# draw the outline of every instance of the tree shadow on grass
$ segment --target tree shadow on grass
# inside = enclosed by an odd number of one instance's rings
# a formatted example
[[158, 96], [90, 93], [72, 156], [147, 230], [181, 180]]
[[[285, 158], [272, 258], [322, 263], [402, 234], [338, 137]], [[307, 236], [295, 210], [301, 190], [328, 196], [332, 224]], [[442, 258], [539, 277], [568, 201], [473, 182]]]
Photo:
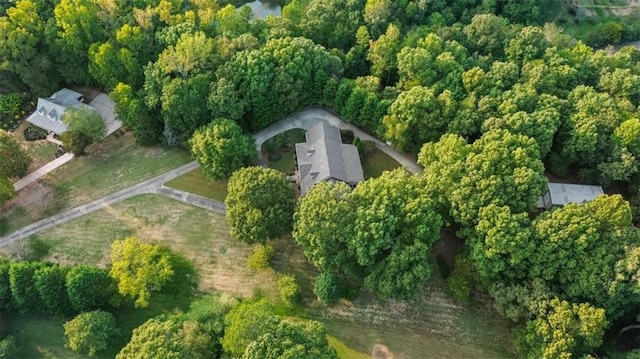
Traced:
[[196, 294], [200, 280], [200, 276], [196, 267], [185, 257], [178, 253], [173, 252], [168, 248], [164, 248], [164, 249], [168, 255], [169, 253], [171, 265], [174, 271], [174, 275], [169, 280], [163, 287], [161, 293], [172, 295], [180, 294], [179, 295], [191, 298]]

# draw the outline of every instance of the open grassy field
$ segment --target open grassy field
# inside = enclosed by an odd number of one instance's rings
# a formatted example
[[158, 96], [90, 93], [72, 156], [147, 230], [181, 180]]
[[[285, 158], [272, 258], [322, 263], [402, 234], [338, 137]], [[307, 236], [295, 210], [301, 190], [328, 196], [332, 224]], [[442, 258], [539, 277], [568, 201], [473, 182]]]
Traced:
[[[513, 357], [508, 323], [500, 319], [485, 301], [474, 301], [468, 306], [460, 306], [443, 294], [441, 284], [436, 275], [420, 295], [410, 302], [381, 301], [365, 292], [355, 301], [342, 303], [328, 310], [313, 300], [311, 285], [315, 271], [305, 260], [299, 248], [286, 238], [275, 243], [276, 253], [272, 270], [257, 272], [247, 269], [244, 263], [252, 248], [231, 238], [223, 216], [155, 195], [142, 195], [115, 205], [111, 208], [85, 216], [38, 235], [39, 239], [51, 245], [50, 251], [46, 259], [66, 264], [79, 263], [107, 265], [110, 243], [116, 238], [135, 235], [141, 240], [166, 245], [194, 262], [200, 276], [200, 290], [205, 291], [220, 291], [243, 297], [261, 294], [278, 304], [282, 315], [315, 319], [324, 323], [342, 358], [365, 358], [374, 344], [384, 344], [398, 358], [506, 358]], [[277, 291], [277, 276], [284, 273], [298, 276], [303, 291], [302, 300], [306, 307], [286, 308], [280, 303]], [[160, 298], [167, 302], [160, 308], [152, 308], [147, 312], [130, 312], [135, 320], [126, 319], [124, 313], [118, 324], [131, 329], [153, 314], [171, 311], [186, 304], [172, 302], [172, 298]], [[17, 323], [17, 330], [22, 330], [27, 341], [37, 342], [39, 333], [30, 334], [32, 330]], [[50, 339], [51, 352], [60, 352], [59, 341]], [[34, 359], [48, 356], [35, 354]], [[44, 323], [52, 320], [40, 318]]]
[[111, 135], [99, 144], [89, 147], [87, 156], [74, 159], [56, 170], [41, 180], [21, 190], [16, 197], [3, 205], [0, 209], [0, 235], [4, 234], [67, 209], [72, 208], [104, 196], [163, 173], [191, 161], [189, 153], [184, 150], [155, 147], [143, 147], [136, 144], [132, 134], [128, 133], [122, 136]]
[[177, 178], [165, 183], [166, 186], [187, 192], [193, 193], [205, 197], [220, 201], [224, 201], [227, 193], [227, 186], [228, 180], [212, 181], [205, 177], [201, 169], [197, 169]]

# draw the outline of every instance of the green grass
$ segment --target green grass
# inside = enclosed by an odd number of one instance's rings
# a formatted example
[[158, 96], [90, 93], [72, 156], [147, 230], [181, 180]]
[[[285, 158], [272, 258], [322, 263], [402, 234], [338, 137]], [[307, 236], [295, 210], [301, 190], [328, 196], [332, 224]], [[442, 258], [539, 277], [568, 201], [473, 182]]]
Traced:
[[[6, 325], [6, 332], [16, 337], [18, 347], [21, 348], [20, 357], [33, 359], [58, 358], [85, 358], [85, 356], [79, 355], [64, 347], [64, 333], [63, 324], [73, 317], [65, 318], [36, 315], [23, 315], [6, 311], [3, 315], [3, 325]], [[133, 330], [150, 318], [163, 314], [171, 314], [183, 312], [187, 310], [192, 299], [191, 297], [179, 295], [169, 295], [160, 293], [152, 297], [149, 307], [141, 309], [126, 305], [115, 312], [116, 324], [121, 333], [106, 350], [98, 354], [95, 358], [113, 358], [129, 341]]]
[[[225, 292], [235, 296], [248, 297], [260, 293], [276, 303], [278, 313], [285, 316], [319, 320], [326, 325], [328, 333], [338, 341], [332, 341], [344, 358], [356, 358], [353, 353], [368, 354], [374, 344], [385, 344], [397, 357], [502, 358], [513, 357], [508, 323], [498, 317], [488, 303], [476, 300], [468, 306], [460, 306], [443, 294], [441, 283], [436, 275], [414, 300], [407, 302], [385, 302], [363, 293], [357, 300], [340, 304], [329, 310], [315, 303], [311, 288], [316, 271], [305, 259], [300, 249], [288, 237], [275, 242], [276, 254], [271, 269], [256, 272], [246, 268], [246, 259], [251, 252], [252, 247], [230, 237], [224, 216], [155, 195], [141, 195], [51, 229], [38, 235], [39, 240], [49, 244], [49, 255], [44, 259], [68, 265], [78, 263], [108, 265], [110, 244], [114, 239], [134, 235], [143, 241], [165, 245], [192, 261], [200, 276], [200, 290], [206, 292]], [[160, 313], [170, 313], [187, 308], [189, 297], [153, 294], [150, 308], [143, 310], [125, 310], [117, 314], [118, 325], [127, 333], [148, 318]], [[53, 328], [63, 322], [55, 319], [40, 319], [43, 323], [33, 320], [22, 326], [14, 325], [13, 330], [27, 332], [23, 336], [30, 347], [29, 352], [35, 358], [47, 358], [42, 354], [36, 354], [39, 347], [46, 348], [55, 357], [68, 357], [60, 339], [42, 337], [46, 334], [59, 336], [54, 329], [37, 333], [39, 327]], [[287, 307], [280, 303], [278, 292], [277, 277], [284, 274], [294, 274], [298, 278], [302, 293], [302, 305]], [[108, 353], [112, 357], [128, 339], [125, 335]]]
[[339, 358], [347, 359], [370, 359], [372, 356], [357, 351], [349, 347], [341, 341], [336, 338], [332, 336], [328, 336], [329, 345], [335, 349], [337, 353]]
[[399, 163], [389, 156], [376, 148], [370, 153], [364, 156], [362, 162], [362, 166], [365, 179], [378, 177], [385, 171], [389, 171], [394, 169], [400, 167]]
[[282, 148], [275, 143], [277, 138], [268, 139], [263, 145], [263, 153], [275, 152], [279, 152], [280, 158], [272, 161], [268, 161], [268, 167], [278, 170], [284, 173], [291, 173], [296, 170], [295, 153], [295, 144], [298, 143], [304, 142], [305, 138], [305, 130], [301, 129], [294, 129], [284, 132], [283, 134], [286, 138], [286, 143]]
[[285, 152], [281, 152], [281, 157], [277, 160], [268, 162], [268, 167], [280, 171], [284, 173], [290, 173], [295, 172], [296, 168], [295, 156], [295, 152], [292, 148], [292, 150]]
[[10, 232], [67, 209], [89, 202], [166, 172], [190, 161], [190, 155], [186, 150], [155, 147], [143, 147], [136, 144], [130, 133], [119, 137], [112, 135], [100, 143], [89, 148], [87, 156], [75, 159], [57, 169], [42, 180], [23, 189], [9, 204], [5, 205], [0, 214], [0, 235]]
[[167, 185], [166, 186], [220, 201], [224, 201], [227, 194], [227, 186], [228, 180], [211, 181], [204, 176], [201, 169], [197, 169], [164, 184]]
[[66, 319], [45, 317], [34, 315], [20, 315], [13, 313], [7, 312], [3, 314], [3, 324], [6, 325], [7, 333], [16, 337], [18, 347], [22, 348], [20, 352], [20, 357], [33, 359], [48, 358], [60, 358], [79, 359], [85, 357], [76, 354], [64, 347], [64, 330], [62, 326], [66, 321]]
[[[231, 294], [246, 297], [253, 295], [254, 289], [259, 289], [274, 299], [278, 296], [276, 278], [272, 270], [258, 273], [246, 268], [246, 259], [252, 251], [251, 246], [232, 238], [224, 216], [196, 207], [156, 195], [141, 195], [118, 203], [109, 208], [86, 215], [38, 234], [39, 241], [49, 244], [49, 254], [44, 259], [65, 264], [73, 264], [77, 263], [107, 266], [109, 262], [109, 253], [112, 241], [134, 235], [143, 242], [165, 245], [193, 262], [201, 277], [200, 289], [204, 291], [226, 291]], [[18, 250], [17, 246], [10, 249], [12, 254]]]

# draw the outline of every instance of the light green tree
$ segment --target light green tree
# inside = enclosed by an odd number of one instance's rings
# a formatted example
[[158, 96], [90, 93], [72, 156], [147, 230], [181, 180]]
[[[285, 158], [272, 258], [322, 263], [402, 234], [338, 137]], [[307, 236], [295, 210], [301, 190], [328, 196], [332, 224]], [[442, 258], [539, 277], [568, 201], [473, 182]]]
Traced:
[[117, 334], [116, 324], [115, 319], [111, 313], [103, 311], [93, 311], [80, 314], [64, 324], [65, 346], [78, 354], [94, 357], [98, 353], [106, 349]]
[[279, 317], [274, 314], [270, 305], [265, 299], [254, 302], [243, 302], [233, 308], [225, 317], [225, 331], [224, 336], [221, 341], [224, 351], [234, 357], [241, 357], [249, 344], [258, 339], [265, 334], [274, 332], [277, 328], [280, 321]]
[[171, 279], [174, 273], [171, 263], [170, 254], [164, 249], [157, 245], [142, 243], [135, 237], [131, 237], [121, 240], [117, 240], [112, 243], [111, 250], [111, 268], [108, 274], [117, 281], [118, 291], [124, 296], [132, 297], [135, 301], [134, 303], [136, 307], [147, 307], [149, 304], [149, 299], [152, 291], [157, 291], [161, 289], [164, 283]]
[[602, 344], [604, 332], [608, 324], [604, 310], [593, 306], [587, 303], [572, 303], [554, 298], [549, 301], [540, 304], [540, 311], [536, 319], [527, 322], [524, 334], [524, 341], [527, 347], [527, 357], [549, 359], [554, 358], [568, 359], [588, 353]]
[[281, 359], [285, 358], [308, 359], [337, 359], [338, 357], [334, 349], [328, 344], [326, 331], [324, 327], [321, 323], [314, 321], [291, 322], [285, 321], [281, 321], [273, 331], [267, 332], [248, 344], [242, 358], [245, 359]]

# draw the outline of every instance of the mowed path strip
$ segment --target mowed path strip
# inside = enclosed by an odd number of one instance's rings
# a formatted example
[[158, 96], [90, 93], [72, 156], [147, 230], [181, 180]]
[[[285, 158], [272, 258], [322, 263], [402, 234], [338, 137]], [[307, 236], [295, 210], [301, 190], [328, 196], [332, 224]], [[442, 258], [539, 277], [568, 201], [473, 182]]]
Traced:
[[[196, 160], [158, 176], [99, 199], [60, 213], [29, 225], [0, 238], [0, 246], [4, 246], [42, 231], [104, 208], [123, 200], [142, 194], [157, 194], [215, 212], [223, 214], [225, 210], [224, 203], [204, 197], [164, 186], [164, 183], [183, 175], [199, 167]], [[258, 154], [260, 154], [263, 143], [273, 137], [292, 129], [308, 129], [319, 121], [325, 121], [334, 126], [339, 128], [353, 131], [355, 136], [374, 143], [377, 148], [393, 158], [410, 172], [415, 174], [422, 173], [422, 168], [413, 159], [395, 150], [388, 145], [341, 119], [338, 115], [326, 108], [313, 106], [293, 114], [257, 133], [253, 136]]]

